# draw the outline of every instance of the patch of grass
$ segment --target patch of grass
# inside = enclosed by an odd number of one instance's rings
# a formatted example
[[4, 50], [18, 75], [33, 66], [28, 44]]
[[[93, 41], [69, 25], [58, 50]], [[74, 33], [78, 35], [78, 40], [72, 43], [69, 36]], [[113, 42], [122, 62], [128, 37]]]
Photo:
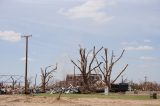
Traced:
[[[131, 100], [149, 100], [150, 99], [149, 95], [132, 95], [124, 94], [120, 94], [114, 93], [116, 94], [113, 93], [112, 95], [112, 93], [108, 95], [100, 94], [62, 94], [61, 97], [76, 98], [104, 98], [108, 99], [106, 98], [111, 99], [116, 99]], [[41, 96], [54, 97], [58, 97], [59, 94], [48, 94], [45, 93], [41, 94], [35, 94], [35, 96]], [[159, 95], [158, 98], [160, 98]]]

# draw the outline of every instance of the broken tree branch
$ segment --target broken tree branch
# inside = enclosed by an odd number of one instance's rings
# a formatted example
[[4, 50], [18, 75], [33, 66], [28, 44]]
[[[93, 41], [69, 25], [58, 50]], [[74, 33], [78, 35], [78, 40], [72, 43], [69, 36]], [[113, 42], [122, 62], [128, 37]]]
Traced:
[[112, 81], [112, 84], [119, 78], [121, 74], [125, 71], [128, 66], [128, 63], [124, 68], [115, 79], [116, 80]]

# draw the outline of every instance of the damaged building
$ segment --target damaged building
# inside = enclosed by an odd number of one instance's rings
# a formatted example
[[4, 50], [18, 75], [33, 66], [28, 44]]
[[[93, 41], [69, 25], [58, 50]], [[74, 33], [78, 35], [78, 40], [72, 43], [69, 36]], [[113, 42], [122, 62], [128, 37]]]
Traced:
[[[82, 74], [68, 74], [66, 77], [66, 84], [67, 86], [71, 85], [76, 86], [83, 86], [84, 85], [83, 81], [83, 77]], [[102, 80], [102, 75], [100, 74], [92, 74], [89, 76], [90, 84], [94, 84], [95, 83], [98, 81]]]

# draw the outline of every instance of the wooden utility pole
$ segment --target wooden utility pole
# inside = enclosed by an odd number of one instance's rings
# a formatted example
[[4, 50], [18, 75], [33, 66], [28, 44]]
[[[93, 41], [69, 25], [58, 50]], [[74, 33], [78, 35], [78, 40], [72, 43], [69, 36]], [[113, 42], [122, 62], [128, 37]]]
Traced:
[[147, 84], [147, 78], [149, 77], [145, 76], [144, 79], [145, 77], [144, 88], [145, 86], [144, 90], [147, 90], [148, 89]]
[[27, 71], [28, 67], [28, 38], [32, 36], [33, 35], [26, 35], [21, 37], [26, 39], [26, 52], [25, 65], [25, 94], [26, 94], [30, 93], [28, 91], [27, 84], [28, 86], [27, 73], [28, 69]]

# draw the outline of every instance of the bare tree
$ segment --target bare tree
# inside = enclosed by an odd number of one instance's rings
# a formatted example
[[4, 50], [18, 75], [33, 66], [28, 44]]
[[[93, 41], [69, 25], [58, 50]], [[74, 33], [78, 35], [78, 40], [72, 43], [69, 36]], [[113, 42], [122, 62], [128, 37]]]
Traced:
[[[80, 48], [79, 52], [80, 56], [80, 59], [78, 61], [78, 63], [77, 63], [71, 59], [71, 62], [78, 68], [82, 75], [83, 79], [83, 85], [86, 91], [88, 90], [88, 91], [92, 90], [90, 88], [89, 77], [92, 71], [99, 67], [99, 66], [103, 63], [101, 62], [96, 65], [95, 66], [95, 63], [93, 67], [93, 63], [95, 60], [97, 55], [103, 48], [102, 46], [97, 52], [94, 46], [93, 49], [94, 50], [91, 50], [86, 53], [86, 49], [81, 47]], [[92, 51], [92, 56], [90, 62], [89, 60], [89, 56]]]
[[[112, 71], [114, 65], [121, 59], [125, 51], [124, 49], [121, 54], [118, 58], [115, 59], [115, 56], [113, 50], [112, 52], [111, 59], [109, 63], [108, 59], [109, 61], [108, 56], [108, 49], [106, 48], [104, 49], [105, 53], [105, 57], [101, 56], [104, 62], [104, 64], [103, 68], [99, 66], [99, 70], [100, 70], [104, 78], [104, 79], [106, 86], [110, 88], [111, 87], [111, 83], [112, 85], [120, 76], [126, 69], [128, 66], [128, 64], [126, 64], [126, 66], [121, 70], [120, 71], [117, 76], [113, 81], [111, 81], [111, 77], [112, 73], [113, 69]], [[99, 64], [98, 60], [96, 59], [97, 64]]]
[[[55, 68], [53, 68], [51, 67], [54, 65], [52, 65], [45, 67], [45, 69], [44, 71], [42, 67], [41, 69], [41, 73], [42, 87], [42, 92], [44, 93], [46, 91], [46, 87], [49, 81], [53, 76], [52, 75], [53, 71], [54, 73], [56, 69], [57, 71], [57, 63]], [[49, 69], [50, 69], [50, 71], [48, 71]], [[51, 69], [49, 68], [51, 68], [53, 69]]]
[[16, 82], [17, 84], [17, 79], [16, 81], [11, 75], [12, 83], [12, 89], [16, 88], [15, 87]]
[[31, 86], [33, 77], [29, 77], [27, 80], [27, 87], [30, 88]]

